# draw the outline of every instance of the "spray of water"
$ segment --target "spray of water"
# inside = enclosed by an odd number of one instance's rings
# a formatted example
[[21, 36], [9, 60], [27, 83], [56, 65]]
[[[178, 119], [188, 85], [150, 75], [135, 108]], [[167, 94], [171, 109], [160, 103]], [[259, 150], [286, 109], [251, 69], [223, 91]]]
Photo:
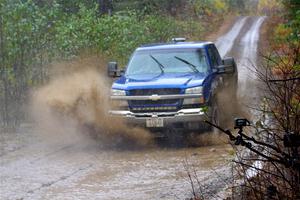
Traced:
[[78, 134], [88, 134], [99, 140], [102, 144], [115, 146], [121, 143], [128, 142], [140, 145], [149, 145], [152, 141], [151, 135], [143, 129], [139, 128], [129, 128], [122, 119], [110, 116], [108, 112], [110, 105], [109, 93], [110, 89], [110, 82], [103, 76], [103, 70], [96, 67], [99, 65], [98, 59], [90, 58], [91, 59], [80, 60], [55, 64], [52, 71], [51, 80], [45, 85], [35, 90], [32, 95], [32, 104], [31, 108], [33, 116], [43, 131], [48, 134], [55, 135], [55, 137], [68, 136], [74, 137], [74, 133]]

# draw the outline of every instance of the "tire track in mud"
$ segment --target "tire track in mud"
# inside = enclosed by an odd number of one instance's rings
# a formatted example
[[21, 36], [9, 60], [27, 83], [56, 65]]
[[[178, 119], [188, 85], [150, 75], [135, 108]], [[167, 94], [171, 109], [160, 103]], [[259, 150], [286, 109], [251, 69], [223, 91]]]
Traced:
[[244, 115], [246, 112], [248, 118], [255, 121], [259, 116], [259, 112], [255, 109], [259, 109], [261, 95], [259, 91], [260, 83], [256, 75], [256, 71], [259, 67], [258, 58], [257, 60], [258, 52], [258, 46], [260, 35], [260, 29], [264, 22], [266, 18], [264, 15], [259, 17], [249, 17], [249, 27], [247, 31], [244, 30], [244, 33], [240, 35], [236, 42], [236, 46], [232, 49], [232, 53], [237, 57], [238, 73], [238, 93], [239, 103], [242, 108], [243, 106]]
[[[27, 164], [34, 164], [41, 160], [46, 159], [51, 156], [56, 155], [71, 148], [75, 146], [75, 144], [61, 145], [55, 147], [55, 149], [49, 148], [46, 144], [41, 143], [37, 144], [29, 145], [30, 144], [23, 145], [11, 151], [7, 151], [3, 154], [0, 155], [1, 159], [1, 166], [8, 165], [15, 160], [11, 160], [12, 156], [15, 159], [25, 159]], [[30, 158], [26, 157], [30, 154]], [[31, 154], [28, 152], [32, 152]], [[40, 149], [40, 151], [37, 150]]]
[[[19, 151], [28, 147], [28, 144], [24, 144], [24, 142], [23, 141], [27, 139], [26, 137], [26, 133], [29, 127], [27, 127], [23, 125], [18, 129], [14, 131], [16, 132], [11, 131], [7, 131], [0, 129], [0, 156], [1, 160], [7, 155], [18, 152]], [[17, 140], [23, 142], [19, 143], [14, 142]], [[23, 132], [21, 134], [19, 131], [21, 128]]]
[[258, 44], [260, 36], [259, 34], [260, 28], [266, 18], [266, 17], [262, 16], [264, 17], [256, 17], [255, 22], [256, 23], [253, 23], [249, 30], [241, 40], [240, 42], [242, 45], [240, 46], [244, 46], [243, 51], [241, 58], [243, 58], [243, 60], [247, 60], [251, 63], [253, 64], [257, 64], [257, 58]]
[[[259, 86], [259, 82], [256, 76], [256, 69], [259, 64], [257, 59], [258, 51], [258, 47], [260, 32], [260, 28], [264, 22], [266, 18], [265, 16], [248, 16], [240, 18], [233, 27], [233, 29], [238, 27], [239, 31], [238, 33], [232, 30], [231, 30], [223, 36], [222, 36], [216, 41], [216, 45], [219, 50], [221, 55], [234, 57], [236, 61], [238, 69], [238, 103], [240, 108], [240, 115], [247, 115], [244, 117], [248, 117], [254, 120], [253, 116], [258, 115], [257, 111], [251, 108], [256, 108], [259, 104], [260, 95], [258, 91]], [[223, 38], [225, 38], [224, 42], [219, 41]]]
[[240, 17], [235, 23], [231, 29], [224, 35], [218, 38], [215, 44], [217, 47], [221, 56], [222, 57], [223, 57], [229, 52], [230, 52], [236, 40], [242, 29], [245, 25], [246, 21], [248, 18], [249, 17]]
[[[0, 187], [0, 199], [38, 199], [35, 197], [31, 198], [31, 196], [41, 192], [45, 189], [53, 187], [59, 183], [62, 184], [70, 179], [76, 179], [84, 174], [95, 165], [96, 161], [92, 159], [93, 155], [82, 154], [83, 156], [78, 155], [78, 152], [82, 149], [78, 149], [73, 145], [68, 145], [53, 151], [51, 151], [38, 159], [28, 160], [32, 157], [30, 155], [26, 155], [24, 159], [6, 164], [0, 166], [0, 178], [1, 182]], [[78, 160], [77, 156], [83, 159]]]
[[23, 149], [27, 147], [27, 145], [20, 145], [22, 146], [15, 147], [11, 149], [7, 150], [3, 151], [5, 150], [1, 150], [0, 157], [0, 158], [10, 154], [18, 151]]
[[[238, 33], [232, 30], [231, 30], [226, 34], [218, 39], [216, 43], [221, 55], [223, 56], [227, 55], [232, 56], [236, 59], [238, 70], [238, 97], [239, 103], [242, 108], [243, 112], [252, 114], [246, 117], [252, 117], [259, 115], [254, 110], [249, 108], [249, 105], [259, 105], [258, 81], [255, 74], [255, 68], [258, 64], [257, 54], [258, 50], [258, 45], [260, 33], [260, 28], [266, 18], [265, 16], [262, 17], [244, 17], [239, 19], [233, 27], [238, 29], [240, 31]], [[209, 191], [205, 193], [207, 199], [214, 199], [216, 196], [210, 196], [210, 194], [216, 194], [221, 197], [227, 184], [221, 184], [219, 179], [212, 178], [213, 181], [209, 180], [203, 185]], [[222, 180], [232, 180], [230, 169], [230, 167], [220, 166], [222, 168], [226, 171], [222, 173]], [[225, 42], [220, 42], [221, 38], [225, 38]]]
[[80, 172], [81, 172], [90, 168], [93, 167], [93, 164], [89, 164], [89, 165], [82, 167], [78, 168], [78, 169], [73, 171], [67, 175], [62, 176], [55, 180], [40, 184], [42, 185], [38, 187], [27, 191], [28, 192], [25, 192], [27, 195], [20, 198], [17, 199], [25, 199], [29, 198], [30, 200], [30, 196], [34, 194], [36, 192], [41, 190], [52, 186], [58, 183], [66, 180], [72, 177]]
[[48, 153], [46, 153], [40, 157], [37, 158], [30, 161], [30, 162], [28, 163], [33, 164], [43, 159], [45, 159], [49, 157], [50, 156], [54, 155], [58, 153], [66, 150], [72, 148], [70, 147], [74, 147], [74, 144], [70, 144], [72, 145], [67, 145], [57, 149], [57, 150], [52, 151]]

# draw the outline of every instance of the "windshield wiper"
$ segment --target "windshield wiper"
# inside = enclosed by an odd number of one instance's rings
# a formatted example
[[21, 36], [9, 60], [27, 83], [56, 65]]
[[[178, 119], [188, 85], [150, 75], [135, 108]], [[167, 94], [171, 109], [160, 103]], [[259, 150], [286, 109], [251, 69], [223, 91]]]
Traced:
[[165, 66], [158, 61], [154, 56], [150, 54], [150, 56], [158, 65], [162, 73], [164, 73], [164, 70]]
[[199, 71], [195, 65], [191, 63], [186, 60], [176, 56], [173, 57], [176, 58], [178, 60], [179, 60], [184, 63], [188, 65], [194, 72], [199, 73]]

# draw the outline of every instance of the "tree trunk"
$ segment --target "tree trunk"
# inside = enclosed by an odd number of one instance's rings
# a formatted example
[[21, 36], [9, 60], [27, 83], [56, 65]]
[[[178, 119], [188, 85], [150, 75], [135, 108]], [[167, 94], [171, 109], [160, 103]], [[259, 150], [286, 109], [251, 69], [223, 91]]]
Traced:
[[9, 117], [8, 114], [8, 89], [7, 76], [5, 64], [5, 59], [4, 46], [4, 42], [3, 23], [3, 18], [4, 17], [0, 16], [0, 74], [1, 80], [0, 85], [2, 81], [4, 90], [2, 94], [3, 96], [3, 100], [1, 101], [2, 105], [1, 106], [3, 109], [1, 114], [3, 115], [1, 117], [2, 123], [5, 126], [9, 125], [8, 124]]
[[112, 11], [112, 0], [98, 0], [99, 6], [99, 11], [100, 15], [102, 15], [106, 14], [111, 15]]

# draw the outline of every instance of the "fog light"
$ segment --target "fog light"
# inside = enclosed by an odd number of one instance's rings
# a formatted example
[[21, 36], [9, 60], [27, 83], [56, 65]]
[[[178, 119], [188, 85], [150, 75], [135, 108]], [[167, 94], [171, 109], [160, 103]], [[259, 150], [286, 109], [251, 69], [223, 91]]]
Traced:
[[198, 104], [203, 104], [204, 102], [204, 98], [202, 97], [198, 97], [200, 98], [188, 98], [184, 99], [183, 104], [183, 105]]

